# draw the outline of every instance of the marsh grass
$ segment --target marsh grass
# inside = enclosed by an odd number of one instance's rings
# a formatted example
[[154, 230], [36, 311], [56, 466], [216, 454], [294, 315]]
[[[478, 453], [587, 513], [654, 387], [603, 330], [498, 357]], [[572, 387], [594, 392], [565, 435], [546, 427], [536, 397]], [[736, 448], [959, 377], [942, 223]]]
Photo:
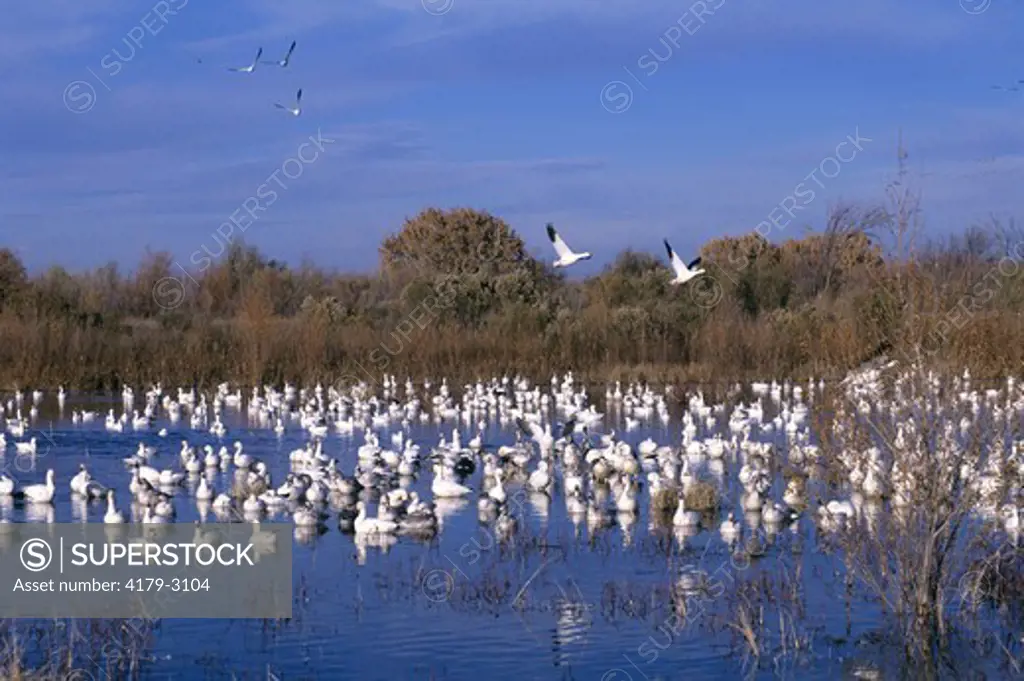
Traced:
[[696, 481], [689, 486], [685, 493], [685, 500], [686, 508], [692, 510], [702, 512], [713, 512], [718, 510], [720, 502], [719, 493], [716, 487], [710, 483], [703, 481]]
[[0, 678], [15, 681], [59, 681], [96, 678], [129, 680], [139, 678], [145, 664], [151, 661], [148, 652], [155, 622], [142, 620], [60, 620], [29, 622], [22, 620], [7, 620], [0, 623]]
[[664, 521], [667, 516], [670, 524], [672, 515], [678, 506], [679, 500], [679, 491], [674, 488], [663, 488], [654, 494], [651, 500], [651, 507], [658, 515], [659, 520]]
[[731, 634], [734, 648], [743, 662], [743, 668], [753, 677], [760, 670], [771, 669], [781, 678], [800, 678], [796, 670], [810, 663], [813, 653], [813, 641], [818, 632], [810, 620], [804, 604], [804, 589], [801, 563], [791, 565], [789, 561], [780, 557], [775, 568], [748, 575], [737, 574], [736, 584], [723, 593], [723, 606], [715, 615], [716, 625]]

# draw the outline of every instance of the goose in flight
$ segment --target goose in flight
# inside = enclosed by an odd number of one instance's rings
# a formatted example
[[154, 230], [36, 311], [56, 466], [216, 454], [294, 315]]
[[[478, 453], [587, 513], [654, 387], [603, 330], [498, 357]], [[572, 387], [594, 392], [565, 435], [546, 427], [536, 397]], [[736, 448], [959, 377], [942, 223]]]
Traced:
[[672, 286], [682, 284], [705, 272], [703, 268], [697, 269], [701, 262], [701, 257], [697, 257], [687, 265], [679, 257], [674, 251], [666, 238], [664, 242], [671, 264], [673, 270], [676, 276], [669, 282]]
[[256, 56], [251, 64], [247, 66], [243, 67], [230, 67], [228, 70], [235, 72], [249, 73], [253, 72], [263, 52], [262, 47], [257, 50]]
[[289, 107], [275, 102], [275, 106], [286, 111], [290, 113], [294, 116], [299, 116], [301, 112], [300, 105], [302, 94], [302, 89], [300, 88], [297, 92], [296, 97], [295, 104], [294, 108]]
[[572, 251], [562, 239], [551, 223], [547, 227], [547, 233], [559, 258], [554, 261], [553, 266], [557, 268], [562, 267], [568, 267], [579, 261], [589, 259], [593, 256], [588, 252], [576, 253]]
[[283, 59], [275, 61], [264, 61], [265, 64], [276, 65], [285, 68], [288, 66], [291, 56], [297, 44], [297, 41], [293, 41], [290, 46], [286, 54]]

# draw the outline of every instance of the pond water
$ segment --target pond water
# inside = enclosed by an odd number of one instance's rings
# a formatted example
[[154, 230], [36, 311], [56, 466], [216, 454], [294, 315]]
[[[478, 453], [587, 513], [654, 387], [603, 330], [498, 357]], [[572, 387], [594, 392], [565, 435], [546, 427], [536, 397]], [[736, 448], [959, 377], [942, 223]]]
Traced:
[[[161, 620], [141, 672], [145, 679], [443, 679], [652, 681], [656, 679], [899, 678], [900, 662], [875, 642], [884, 622], [877, 602], [847, 585], [841, 559], [820, 550], [814, 523], [806, 512], [793, 524], [769, 529], [742, 513], [736, 461], [727, 453], [719, 471], [702, 471], [722, 485], [724, 506], [714, 515], [704, 515], [700, 529], [684, 533], [655, 521], [645, 480], [634, 518], [611, 513], [601, 528], [569, 514], [560, 478], [550, 496], [527, 494], [517, 533], [507, 542], [477, 516], [482, 466], [466, 482], [475, 492], [464, 502], [437, 503], [444, 525], [433, 539], [402, 537], [386, 548], [367, 546], [339, 528], [335, 511], [321, 534], [296, 529], [293, 552], [294, 604], [291, 621], [221, 620]], [[108, 407], [123, 412], [121, 397], [71, 396], [60, 410], [51, 393], [22, 439], [37, 436], [39, 452], [31, 460], [17, 459], [9, 433], [3, 466], [23, 484], [43, 481], [47, 468], [55, 470], [58, 490], [51, 512], [41, 514], [7, 503], [0, 510], [11, 522], [103, 522], [105, 503], [73, 501], [67, 483], [85, 461], [94, 479], [116, 490], [119, 507], [128, 512], [129, 476], [122, 459], [134, 453], [140, 442], [158, 449], [153, 466], [181, 468], [178, 454], [183, 438], [196, 448], [242, 442], [244, 450], [266, 463], [277, 485], [289, 471], [289, 453], [311, 441], [309, 433], [293, 420], [279, 436], [269, 421], [252, 418], [244, 407], [225, 407], [221, 418], [228, 431], [222, 438], [190, 427], [187, 412], [175, 423], [161, 411], [149, 429], [108, 432], [102, 419]], [[678, 412], [666, 424], [656, 416], [630, 428], [612, 406], [594, 432], [615, 432], [634, 447], [647, 438], [677, 447], [682, 439]], [[457, 426], [465, 444], [477, 433], [475, 416], [471, 425], [462, 420], [418, 423], [403, 429], [426, 453]], [[332, 429], [323, 440], [323, 451], [339, 460], [339, 469], [350, 475], [365, 433], [341, 434]], [[759, 660], [751, 658], [735, 614], [741, 595], [769, 640]], [[753, 537], [763, 548], [752, 557], [738, 554], [717, 529], [730, 510], [746, 526], [738, 547]], [[481, 438], [488, 447], [515, 442], [516, 423], [490, 420]], [[174, 500], [178, 523], [199, 519], [192, 483], [181, 488]], [[679, 576], [703, 571], [715, 586], [685, 600], [679, 596]], [[755, 428], [751, 438], [783, 446], [796, 435]], [[699, 439], [720, 432], [730, 438], [727, 412], [713, 429], [698, 421]], [[429, 465], [410, 486], [431, 499]], [[73, 409], [98, 410], [94, 422], [71, 423]], [[385, 448], [400, 422], [376, 429]], [[217, 490], [230, 486], [231, 471], [213, 474]], [[771, 423], [773, 402], [765, 397], [765, 423]], [[771, 495], [780, 500], [784, 483], [776, 479]], [[510, 497], [521, 488], [520, 480], [506, 483]], [[291, 522], [287, 512], [263, 521]]]

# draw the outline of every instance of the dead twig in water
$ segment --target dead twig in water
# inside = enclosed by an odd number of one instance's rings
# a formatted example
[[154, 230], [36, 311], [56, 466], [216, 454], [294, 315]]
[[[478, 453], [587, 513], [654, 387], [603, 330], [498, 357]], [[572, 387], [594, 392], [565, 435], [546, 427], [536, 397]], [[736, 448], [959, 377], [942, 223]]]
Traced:
[[[536, 577], [540, 574], [541, 571], [554, 561], [554, 556], [544, 561], [523, 585], [517, 593], [511, 604], [513, 609], [515, 609], [517, 604], [525, 591]], [[564, 559], [564, 553], [562, 557]]]

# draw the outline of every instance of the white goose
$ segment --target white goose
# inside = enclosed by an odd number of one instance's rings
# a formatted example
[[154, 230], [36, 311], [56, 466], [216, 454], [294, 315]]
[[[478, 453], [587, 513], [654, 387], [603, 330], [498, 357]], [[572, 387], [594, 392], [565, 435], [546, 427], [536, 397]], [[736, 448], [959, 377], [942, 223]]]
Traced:
[[666, 238], [664, 242], [675, 276], [669, 283], [672, 285], [679, 285], [687, 282], [706, 271], [702, 269], [696, 269], [701, 263], [701, 257], [697, 257], [687, 265], [679, 257], [674, 251]]
[[184, 462], [184, 469], [191, 475], [197, 474], [205, 468], [197, 455], [191, 454], [188, 460]]
[[143, 510], [142, 523], [147, 524], [165, 524], [168, 522], [168, 518], [155, 514], [152, 507], [146, 506]]
[[156, 469], [147, 465], [139, 464], [135, 464], [134, 467], [138, 478], [147, 482], [153, 486], [159, 486], [161, 483], [161, 473]]
[[743, 495], [741, 504], [745, 512], [756, 512], [761, 510], [763, 506], [763, 499], [760, 493], [755, 488]]
[[418, 531], [434, 529], [437, 525], [437, 519], [433, 507], [421, 501], [416, 492], [412, 492], [406, 510], [406, 515], [400, 519], [399, 523], [402, 529]]
[[186, 477], [186, 473], [175, 472], [169, 469], [165, 469], [159, 472], [158, 484], [161, 486], [174, 486], [180, 484]]
[[35, 454], [37, 450], [37, 439], [33, 437], [27, 442], [15, 442], [16, 452], [20, 454]]
[[452, 480], [446, 477], [442, 474], [437, 474], [432, 481], [431, 490], [434, 496], [440, 498], [458, 498], [466, 496], [471, 493], [471, 489]]
[[196, 499], [200, 501], [207, 501], [213, 499], [215, 495], [215, 492], [211, 485], [208, 484], [206, 479], [204, 476], [200, 481], [195, 493]]
[[277, 102], [273, 103], [275, 107], [288, 112], [297, 117], [301, 114], [301, 106], [302, 90], [300, 87], [296, 94], [296, 96], [294, 108], [282, 104]]
[[265, 503], [254, 494], [250, 494], [243, 503], [243, 512], [251, 514], [262, 514], [265, 510]]
[[298, 507], [293, 514], [293, 521], [296, 526], [301, 527], [314, 527], [318, 525], [320, 520], [317, 511], [307, 506], [303, 505]]
[[51, 503], [55, 495], [56, 488], [54, 481], [54, 473], [53, 469], [48, 469], [46, 476], [46, 484], [36, 484], [25, 487], [23, 491], [24, 497], [29, 501], [35, 503]]
[[803, 504], [803, 497], [800, 488], [800, 484], [796, 478], [792, 478], [788, 484], [783, 497], [783, 502], [790, 506], [799, 506]]
[[579, 261], [590, 259], [593, 255], [588, 252], [576, 253], [570, 249], [555, 229], [552, 224], [547, 224], [547, 233], [550, 240], [558, 257], [553, 263], [553, 267], [560, 268], [568, 267]]
[[87, 496], [87, 488], [90, 481], [91, 477], [84, 463], [80, 464], [80, 471], [70, 481], [69, 486], [72, 492], [77, 495], [83, 496]]
[[291, 56], [297, 45], [297, 41], [293, 41], [284, 58], [280, 60], [274, 61], [263, 61], [262, 63], [271, 65], [275, 65], [284, 68], [286, 68], [289, 64]]
[[635, 513], [638, 507], [638, 503], [636, 497], [633, 493], [628, 479], [624, 485], [621, 493], [616, 500], [616, 507], [619, 512], [628, 513]]
[[1015, 533], [1019, 531], [1021, 527], [1020, 510], [1015, 504], [1005, 504], [1002, 510], [1002, 514], [1004, 529], [1009, 533]]
[[388, 534], [397, 530], [398, 526], [396, 522], [379, 518], [369, 518], [366, 514], [366, 507], [365, 502], [361, 501], [357, 504], [358, 513], [354, 521], [353, 527], [357, 534]]
[[120, 524], [125, 522], [124, 514], [117, 509], [115, 503], [114, 490], [108, 490], [107, 495], [107, 510], [104, 516], [104, 523], [109, 524]]
[[233, 463], [238, 468], [247, 468], [251, 466], [253, 462], [253, 458], [249, 455], [243, 452], [243, 445], [239, 440], [234, 443]]
[[507, 494], [503, 485], [503, 474], [501, 470], [495, 471], [495, 483], [488, 491], [488, 497], [498, 504], [503, 504], [507, 499]]
[[769, 501], [762, 509], [762, 518], [766, 524], [780, 524], [786, 519], [787, 515], [779, 503]]
[[172, 519], [177, 515], [173, 505], [168, 496], [161, 494], [158, 497], [158, 501], [152, 509], [154, 514], [162, 518]]
[[730, 512], [728, 515], [726, 520], [722, 522], [719, 529], [723, 537], [726, 541], [730, 541], [738, 535], [741, 529], [740, 524], [734, 520], [734, 513]]
[[257, 52], [255, 57], [253, 61], [250, 65], [243, 67], [229, 67], [228, 71], [247, 73], [253, 72], [255, 68], [258, 63], [263, 51], [261, 46]]
[[682, 527], [686, 528], [697, 527], [699, 524], [701, 516], [699, 512], [686, 510], [685, 503], [685, 495], [680, 495], [678, 506], [673, 518], [673, 525], [676, 527]]
[[548, 469], [548, 462], [542, 459], [539, 463], [537, 470], [531, 473], [528, 480], [528, 484], [531, 489], [537, 492], [547, 492], [551, 485], [552, 479]]

